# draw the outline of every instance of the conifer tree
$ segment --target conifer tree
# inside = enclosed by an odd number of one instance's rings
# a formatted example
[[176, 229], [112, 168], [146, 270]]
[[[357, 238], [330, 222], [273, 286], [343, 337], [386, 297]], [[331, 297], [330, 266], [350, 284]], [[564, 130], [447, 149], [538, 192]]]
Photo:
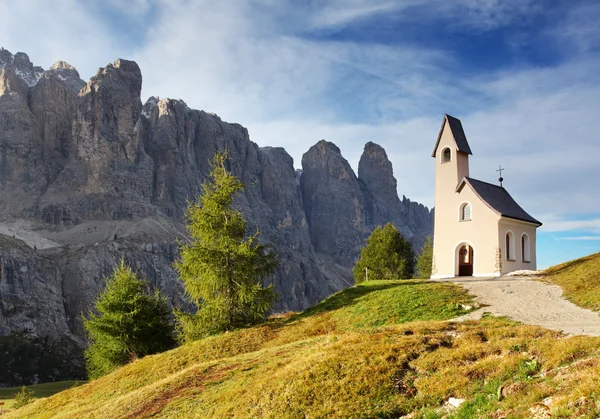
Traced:
[[197, 202], [189, 205], [187, 211], [187, 225], [190, 241], [180, 246], [180, 258], [175, 264], [188, 296], [199, 307], [195, 315], [176, 311], [176, 316], [181, 340], [188, 341], [219, 332], [257, 323], [264, 320], [273, 303], [275, 296], [272, 285], [263, 286], [263, 280], [272, 274], [277, 265], [276, 256], [271, 246], [259, 243], [259, 231], [247, 237], [247, 223], [240, 211], [232, 208], [233, 199], [244, 187], [241, 181], [227, 170], [227, 153], [216, 153], [212, 162], [209, 180], [202, 185], [203, 192]]
[[86, 366], [90, 378], [98, 378], [139, 357], [160, 352], [174, 347], [176, 342], [173, 335], [173, 327], [170, 321], [171, 313], [165, 297], [157, 291], [150, 293], [147, 282], [138, 278], [136, 274], [122, 261], [114, 271], [112, 276], [107, 279], [105, 288], [97, 299], [95, 305], [96, 313], [90, 312], [88, 318], [83, 320], [90, 344], [85, 352]]
[[429, 235], [426, 239], [420, 254], [418, 255], [416, 266], [419, 278], [429, 279], [431, 277], [433, 258], [433, 248], [432, 239]]
[[355, 283], [360, 283], [365, 281], [368, 269], [368, 280], [408, 279], [412, 277], [414, 271], [415, 257], [411, 245], [395, 227], [391, 223], [387, 223], [383, 228], [380, 226], [376, 227], [367, 239], [365, 247], [361, 250], [361, 254], [353, 269]]

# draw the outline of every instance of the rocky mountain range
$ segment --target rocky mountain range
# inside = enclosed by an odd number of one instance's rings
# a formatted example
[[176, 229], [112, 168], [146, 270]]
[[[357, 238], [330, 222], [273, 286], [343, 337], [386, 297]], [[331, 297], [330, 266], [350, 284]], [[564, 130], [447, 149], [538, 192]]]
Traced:
[[186, 307], [183, 291], [172, 265], [178, 254], [177, 240], [185, 240], [185, 210], [188, 201], [196, 198], [209, 171], [209, 161], [216, 150], [228, 149], [232, 171], [248, 186], [235, 202], [249, 220], [250, 231], [259, 228], [262, 239], [275, 244], [281, 262], [274, 279], [278, 296], [276, 311], [300, 310], [353, 283], [351, 269], [368, 234], [376, 226], [391, 220], [418, 249], [426, 236], [433, 232], [432, 211], [406, 198], [399, 199], [392, 167], [382, 146], [367, 142], [356, 175], [335, 144], [321, 140], [304, 154], [300, 172], [284, 148], [260, 147], [250, 140], [248, 130], [239, 124], [223, 122], [217, 115], [189, 108], [183, 101], [153, 97], [141, 104], [142, 75], [137, 63], [121, 59], [100, 69], [86, 84], [74, 67], [60, 61], [47, 70], [33, 66], [27, 55], [0, 49], [0, 353], [3, 345], [34, 345], [36, 350], [44, 350], [51, 365], [43, 372], [12, 359], [0, 359], [4, 367], [0, 381], [8, 384], [64, 378], [80, 371], [81, 363], [65, 362], [65, 357], [77, 360], [85, 343], [81, 318], [90, 308], [108, 276], [121, 258], [161, 289], [175, 306]]

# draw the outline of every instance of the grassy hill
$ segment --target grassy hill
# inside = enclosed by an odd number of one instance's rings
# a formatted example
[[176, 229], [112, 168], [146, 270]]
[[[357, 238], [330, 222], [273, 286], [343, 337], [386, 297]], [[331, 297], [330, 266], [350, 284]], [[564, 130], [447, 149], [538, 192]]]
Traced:
[[[368, 417], [395, 418], [411, 414], [414, 418], [529, 417], [550, 413], [555, 417], [597, 417], [600, 411], [600, 338], [568, 337], [536, 327], [520, 325], [506, 319], [488, 318], [475, 322], [452, 322], [446, 321], [465, 313], [471, 300], [461, 287], [450, 284], [415, 281], [373, 281], [338, 293], [306, 312], [273, 318], [264, 325], [210, 337], [159, 355], [145, 357], [102, 378], [44, 399], [8, 414], [6, 418], [191, 418], [195, 417], [282, 418]], [[449, 408], [446, 402], [450, 396], [467, 400], [458, 408]]]
[[582, 307], [597, 311], [600, 311], [600, 253], [596, 253], [591, 255], [560, 264], [549, 268], [542, 273], [541, 280], [553, 283], [559, 285], [563, 290], [565, 297], [574, 303]]

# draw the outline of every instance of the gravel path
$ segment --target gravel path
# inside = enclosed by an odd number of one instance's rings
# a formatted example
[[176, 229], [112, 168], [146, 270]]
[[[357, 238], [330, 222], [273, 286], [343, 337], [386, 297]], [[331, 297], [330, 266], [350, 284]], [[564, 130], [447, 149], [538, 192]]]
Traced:
[[459, 278], [446, 280], [450, 282], [462, 284], [471, 294], [477, 296], [476, 300], [485, 307], [463, 316], [458, 320], [477, 320], [486, 312], [496, 315], [505, 316], [523, 323], [541, 326], [548, 329], [560, 331], [572, 335], [581, 335], [600, 336], [600, 316], [595, 312], [581, 308], [566, 300], [562, 295], [562, 290], [559, 286], [546, 284], [523, 277], [506, 277], [502, 278], [478, 279]]

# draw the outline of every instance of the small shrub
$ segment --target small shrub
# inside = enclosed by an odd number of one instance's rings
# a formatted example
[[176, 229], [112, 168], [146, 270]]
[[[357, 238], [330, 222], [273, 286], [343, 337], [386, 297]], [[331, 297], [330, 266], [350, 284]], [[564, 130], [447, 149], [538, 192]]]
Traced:
[[21, 390], [15, 395], [15, 401], [13, 405], [14, 409], [18, 409], [30, 403], [34, 400], [34, 392], [30, 390], [27, 389], [26, 386], [22, 386]]

